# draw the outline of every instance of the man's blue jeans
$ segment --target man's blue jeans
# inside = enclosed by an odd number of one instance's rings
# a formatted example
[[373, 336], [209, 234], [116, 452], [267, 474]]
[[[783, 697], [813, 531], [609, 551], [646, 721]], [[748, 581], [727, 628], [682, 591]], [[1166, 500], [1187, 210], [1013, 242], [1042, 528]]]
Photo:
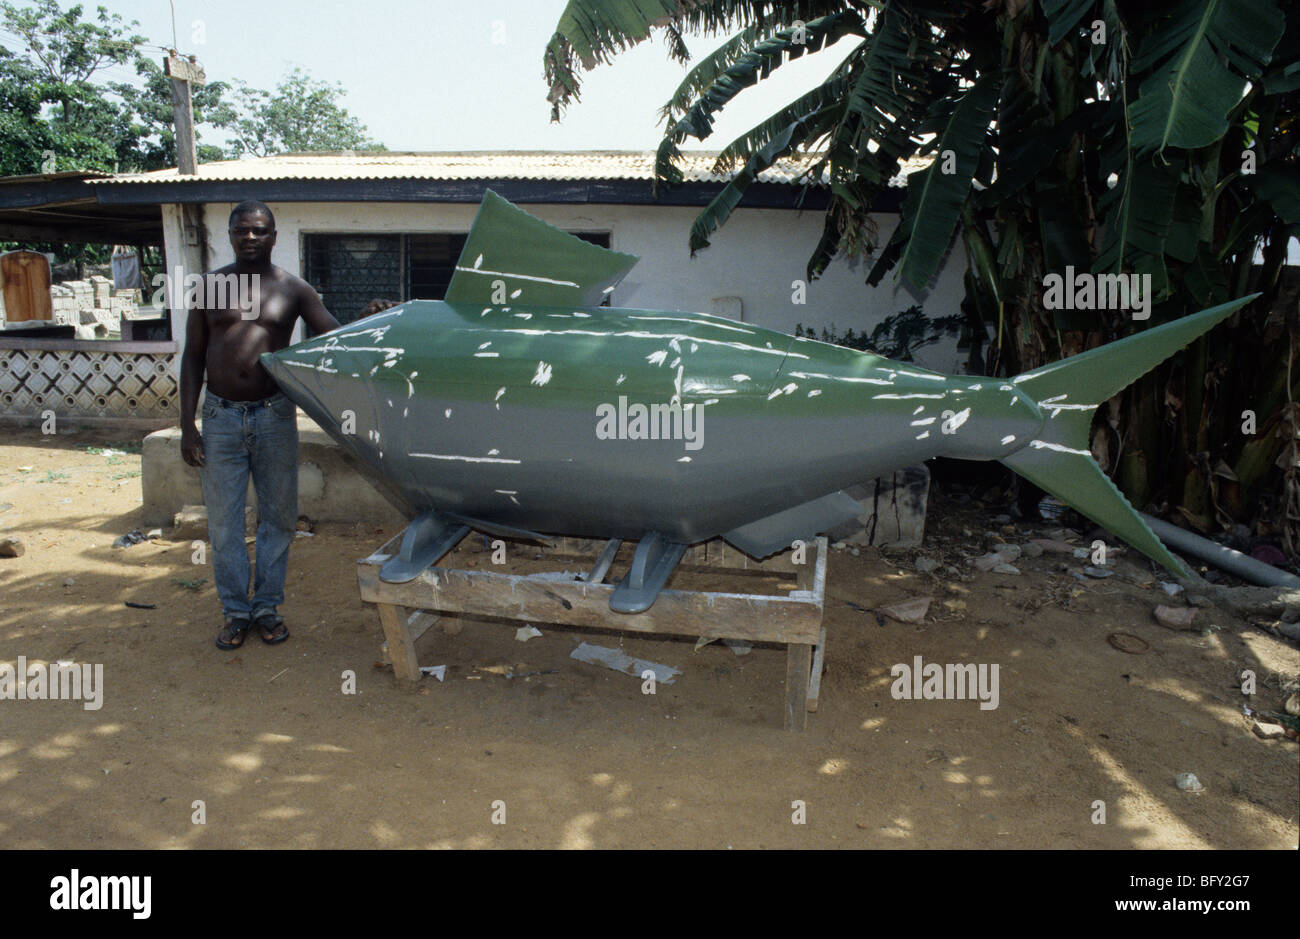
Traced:
[[[295, 405], [281, 393], [259, 401], [230, 401], [208, 391], [202, 407], [202, 434], [205, 462], [201, 475], [207, 513], [215, 583], [225, 617], [247, 618], [267, 609], [273, 614], [283, 601], [289, 549], [296, 531], [298, 440]], [[245, 502], [250, 473], [256, 491], [259, 521], [256, 536], [254, 594], [250, 603], [249, 592], [250, 563], [245, 541]]]

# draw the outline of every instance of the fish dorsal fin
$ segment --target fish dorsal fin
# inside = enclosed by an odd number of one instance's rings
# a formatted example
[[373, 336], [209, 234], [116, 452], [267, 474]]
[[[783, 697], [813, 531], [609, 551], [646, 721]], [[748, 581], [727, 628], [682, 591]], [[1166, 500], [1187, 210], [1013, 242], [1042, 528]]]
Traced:
[[490, 190], [486, 190], [445, 296], [446, 301], [498, 305], [597, 306], [640, 258], [599, 247], [552, 226], [522, 210]]

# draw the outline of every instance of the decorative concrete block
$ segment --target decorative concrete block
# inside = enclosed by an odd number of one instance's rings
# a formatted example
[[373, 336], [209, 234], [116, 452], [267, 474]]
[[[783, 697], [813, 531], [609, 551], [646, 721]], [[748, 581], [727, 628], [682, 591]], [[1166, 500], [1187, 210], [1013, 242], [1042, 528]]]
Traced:
[[94, 291], [92, 285], [86, 281], [68, 281], [63, 285], [72, 290], [76, 304], [78, 308], [89, 308], [94, 306]]
[[103, 307], [107, 307], [113, 290], [112, 281], [105, 277], [100, 275], [93, 275], [87, 278], [92, 288], [95, 306]]

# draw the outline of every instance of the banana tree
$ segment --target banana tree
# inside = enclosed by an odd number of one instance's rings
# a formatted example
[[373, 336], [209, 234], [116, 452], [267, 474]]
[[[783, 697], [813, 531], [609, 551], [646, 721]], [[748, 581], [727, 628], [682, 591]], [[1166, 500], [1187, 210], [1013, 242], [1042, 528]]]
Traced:
[[[1125, 309], [1066, 309], [1049, 301], [1048, 275], [1081, 272], [1150, 278], [1149, 324], [1164, 321], [1252, 291], [1262, 296], [1223, 326], [1101, 409], [1092, 446], [1132, 501], [1207, 532], [1245, 521], [1266, 535], [1281, 529], [1291, 550], [1300, 528], [1297, 464], [1300, 366], [1291, 360], [1300, 326], [1286, 262], [1287, 243], [1300, 232], [1300, 9], [1270, 0], [1175, 0], [1153, 3], [1110, 0], [839, 0], [835, 2], [741, 2], [737, 0], [570, 0], [543, 55], [554, 119], [579, 98], [582, 72], [659, 33], [675, 60], [689, 63], [685, 36], [702, 33], [730, 37], [691, 67], [662, 110], [664, 132], [655, 163], [656, 186], [677, 185], [683, 144], [710, 139], [717, 114], [738, 95], [794, 59], [849, 39], [851, 49], [823, 82], [719, 149], [715, 168], [731, 180], [697, 217], [688, 236], [692, 253], [706, 246], [762, 172], [781, 160], [801, 159], [804, 184], [829, 191], [822, 235], [810, 248], [808, 276], [815, 279], [836, 259], [870, 258], [869, 283], [889, 276], [924, 291], [956, 244], [967, 262], [965, 314], [977, 343], [989, 335], [988, 374], [1018, 373], [1145, 327]], [[930, 164], [909, 176], [898, 227], [886, 242], [878, 237], [870, 209], [887, 186], [920, 157]]]

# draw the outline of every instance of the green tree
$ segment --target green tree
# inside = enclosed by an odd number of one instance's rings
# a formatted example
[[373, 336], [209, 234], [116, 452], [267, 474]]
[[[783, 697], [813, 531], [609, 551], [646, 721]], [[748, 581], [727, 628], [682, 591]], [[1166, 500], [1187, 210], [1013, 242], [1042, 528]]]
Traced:
[[[869, 283], [891, 275], [923, 290], [956, 240], [967, 262], [965, 310], [975, 342], [991, 331], [989, 374], [1019, 373], [1139, 329], [1126, 312], [1048, 309], [1043, 278], [1067, 270], [1150, 275], [1155, 296], [1152, 324], [1258, 290], [1259, 300], [1101, 408], [1092, 446], [1137, 506], [1176, 510], [1179, 520], [1208, 531], [1241, 519], [1274, 525], [1289, 503], [1288, 536], [1300, 534], [1297, 379], [1289, 364], [1298, 333], [1296, 304], [1283, 275], [1288, 240], [1300, 232], [1300, 8], [1267, 0], [794, 0], [779, 2], [641, 0], [570, 0], [544, 53], [544, 67], [555, 119], [580, 93], [580, 73], [661, 31], [674, 59], [688, 61], [687, 33], [729, 34], [731, 38], [695, 64], [663, 109], [665, 127], [655, 166], [657, 185], [677, 184], [681, 144], [710, 137], [715, 115], [739, 94], [791, 60], [851, 36], [857, 44], [824, 81], [721, 149], [716, 168], [734, 176], [691, 226], [690, 247], [697, 251], [729, 216], [759, 173], [784, 157], [806, 161], [805, 182], [830, 191], [822, 237], [812, 248], [807, 273], [816, 278], [834, 258], [870, 257]], [[909, 178], [898, 230], [884, 244], [878, 239], [869, 208], [909, 161], [932, 160]], [[1255, 414], [1255, 433], [1245, 433], [1245, 411]]]
[[246, 155], [265, 156], [278, 153], [339, 150], [382, 151], [386, 147], [368, 137], [365, 126], [338, 102], [345, 92], [341, 83], [332, 84], [314, 79], [301, 68], [295, 67], [292, 73], [279, 83], [274, 93], [252, 88], [237, 79], [235, 95], [241, 113], [231, 129], [235, 138], [230, 148], [231, 157]]
[[[131, 31], [137, 25], [101, 7], [89, 18], [80, 4], [62, 10], [56, 0], [42, 0], [29, 7], [19, 7], [0, 1], [0, 27], [8, 37], [0, 43], [0, 174], [9, 175], [69, 170], [144, 171], [176, 165], [169, 81], [157, 63], [143, 52], [144, 37]], [[202, 127], [223, 128], [235, 120], [235, 110], [223, 98], [230, 86], [215, 82], [192, 88], [197, 137], [202, 135]], [[96, 80], [115, 65], [133, 68], [141, 83]], [[220, 159], [224, 155], [219, 147], [199, 143], [199, 159]]]
[[[142, 171], [177, 166], [177, 157], [170, 80], [154, 60], [141, 56], [135, 64], [143, 86], [114, 81], [109, 86], [122, 101], [133, 122], [130, 134], [122, 138], [129, 148], [121, 155], [121, 166]], [[203, 143], [200, 128], [225, 129], [232, 127], [239, 115], [231, 100], [231, 86], [228, 82], [210, 81], [203, 84], [191, 84], [191, 105], [195, 127], [197, 159], [200, 163], [225, 159], [226, 153], [220, 145]]]
[[83, 18], [84, 8], [78, 4], [63, 11], [56, 0], [40, 0], [29, 7], [17, 7], [0, 1], [0, 24], [6, 33], [18, 37], [18, 43], [5, 40], [0, 49], [0, 101], [4, 106], [0, 126], [0, 168], [6, 175], [73, 169], [113, 169], [118, 140], [129, 124], [118, 105], [103, 98], [103, 88], [91, 80], [107, 67], [134, 63], [144, 37], [128, 32], [135, 22], [127, 23], [101, 6], [93, 18]]

